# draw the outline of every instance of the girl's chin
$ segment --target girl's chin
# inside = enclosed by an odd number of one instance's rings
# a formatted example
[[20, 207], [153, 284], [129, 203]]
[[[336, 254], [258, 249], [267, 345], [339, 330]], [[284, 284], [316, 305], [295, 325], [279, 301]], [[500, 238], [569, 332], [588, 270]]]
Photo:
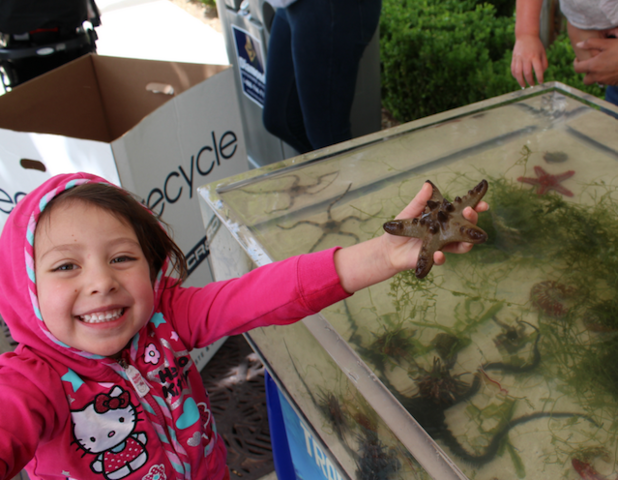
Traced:
[[114, 343], [107, 345], [97, 345], [91, 348], [85, 350], [92, 354], [110, 358], [117, 360], [121, 358], [123, 351], [128, 344], [124, 344], [120, 346]]

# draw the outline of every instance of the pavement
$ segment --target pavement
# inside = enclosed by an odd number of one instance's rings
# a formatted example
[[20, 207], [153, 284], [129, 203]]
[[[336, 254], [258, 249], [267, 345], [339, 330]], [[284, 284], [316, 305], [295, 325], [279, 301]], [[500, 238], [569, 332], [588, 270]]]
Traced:
[[222, 33], [211, 27], [170, 0], [96, 0], [101, 14], [102, 25], [95, 29], [98, 36], [97, 51], [99, 55], [167, 61], [224, 65], [229, 64]]

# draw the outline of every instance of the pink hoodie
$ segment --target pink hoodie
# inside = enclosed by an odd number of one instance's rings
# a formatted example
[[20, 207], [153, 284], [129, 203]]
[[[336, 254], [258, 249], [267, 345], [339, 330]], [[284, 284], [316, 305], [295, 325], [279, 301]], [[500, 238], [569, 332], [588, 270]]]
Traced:
[[293, 258], [261, 267], [238, 279], [213, 283], [201, 288], [163, 287], [172, 281], [160, 274], [155, 284], [155, 314], [124, 350], [119, 361], [77, 350], [56, 340], [39, 317], [32, 249], [38, 213], [53, 196], [80, 183], [106, 181], [96, 176], [81, 173], [56, 176], [22, 199], [11, 214], [0, 237], [0, 314], [9, 326], [13, 338], [20, 344], [15, 352], [0, 356], [0, 479], [12, 478], [26, 465], [30, 478], [129, 479], [151, 480], [178, 479], [223, 479], [225, 472], [226, 451], [223, 440], [217, 433], [201, 378], [189, 355], [191, 349], [208, 345], [224, 336], [238, 334], [260, 326], [292, 323], [348, 296], [341, 286], [333, 262], [334, 249]]

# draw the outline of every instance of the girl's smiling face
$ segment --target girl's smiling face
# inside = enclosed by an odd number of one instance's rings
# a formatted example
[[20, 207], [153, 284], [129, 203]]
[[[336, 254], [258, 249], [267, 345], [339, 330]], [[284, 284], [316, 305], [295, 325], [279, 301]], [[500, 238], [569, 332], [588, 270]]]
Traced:
[[148, 263], [134, 230], [129, 224], [105, 210], [78, 200], [71, 200], [52, 210], [37, 227], [35, 235], [35, 268], [38, 300], [43, 320], [51, 333], [60, 341], [77, 349], [104, 356], [113, 356], [122, 350], [132, 338], [150, 319], [154, 306], [154, 295]]

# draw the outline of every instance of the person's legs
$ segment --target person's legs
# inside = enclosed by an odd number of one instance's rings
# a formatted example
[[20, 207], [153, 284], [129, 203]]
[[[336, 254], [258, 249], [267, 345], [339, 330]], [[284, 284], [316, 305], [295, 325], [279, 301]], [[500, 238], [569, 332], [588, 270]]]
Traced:
[[378, 25], [381, 6], [381, 0], [299, 0], [287, 8], [288, 18], [291, 28], [292, 54], [297, 88], [308, 138], [314, 149], [320, 148], [347, 140], [351, 138], [350, 123], [350, 113], [354, 96], [359, 63], [365, 48], [371, 39]]
[[265, 98], [263, 114], [263, 122], [267, 131], [280, 138], [301, 153], [313, 150], [306, 134], [301, 107], [299, 102], [291, 50], [291, 33], [285, 9], [278, 9], [272, 24], [267, 56]]
[[618, 86], [613, 86], [611, 85], [606, 87], [605, 96], [605, 100], [615, 105], [618, 105]]

